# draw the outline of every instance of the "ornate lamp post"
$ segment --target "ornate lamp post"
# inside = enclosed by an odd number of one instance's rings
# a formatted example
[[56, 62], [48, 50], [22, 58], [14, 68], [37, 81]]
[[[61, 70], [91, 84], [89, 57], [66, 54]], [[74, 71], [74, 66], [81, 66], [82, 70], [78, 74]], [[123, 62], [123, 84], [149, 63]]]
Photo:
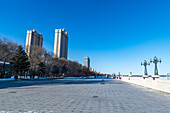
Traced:
[[141, 65], [144, 65], [145, 69], [144, 67], [144, 73], [143, 78], [145, 78], [143, 79], [148, 78], [147, 65], [150, 65], [150, 63], [145, 60], [144, 59], [144, 63], [141, 62]]
[[153, 60], [151, 58], [150, 61], [151, 62], [155, 63], [154, 75], [152, 77], [153, 79], [158, 78], [159, 78], [158, 72], [157, 63], [160, 62], [161, 63], [162, 62], [161, 59], [159, 61], [158, 58], [155, 56]]

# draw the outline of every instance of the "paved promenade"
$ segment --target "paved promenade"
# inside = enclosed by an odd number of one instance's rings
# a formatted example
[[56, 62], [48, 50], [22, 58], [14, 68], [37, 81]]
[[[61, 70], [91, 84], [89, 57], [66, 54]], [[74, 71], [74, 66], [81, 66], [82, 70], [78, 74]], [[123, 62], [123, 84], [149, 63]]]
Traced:
[[51, 80], [42, 80], [26, 81], [0, 82], [0, 113], [32, 113], [166, 113], [170, 112], [170, 94], [165, 93], [156, 91], [133, 85], [121, 81], [113, 80], [94, 80], [90, 79], [82, 80], [62, 80], [55, 79]]

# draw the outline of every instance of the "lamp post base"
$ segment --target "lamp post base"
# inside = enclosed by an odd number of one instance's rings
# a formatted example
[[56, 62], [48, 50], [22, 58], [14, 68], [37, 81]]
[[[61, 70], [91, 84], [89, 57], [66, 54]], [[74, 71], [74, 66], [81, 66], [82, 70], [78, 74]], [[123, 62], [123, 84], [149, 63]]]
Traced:
[[146, 78], [148, 78], [148, 75], [143, 75], [144, 80]]
[[159, 78], [159, 75], [152, 75], [153, 80], [155, 80], [155, 78]]

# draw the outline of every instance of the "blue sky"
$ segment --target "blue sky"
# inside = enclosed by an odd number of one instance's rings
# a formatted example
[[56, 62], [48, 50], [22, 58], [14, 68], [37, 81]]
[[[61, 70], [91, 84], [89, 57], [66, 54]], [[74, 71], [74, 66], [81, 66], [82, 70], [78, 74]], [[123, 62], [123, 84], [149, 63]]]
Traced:
[[[68, 59], [84, 64], [84, 57], [89, 56], [91, 60], [91, 67], [103, 73], [116, 73], [120, 72], [127, 75], [130, 71], [134, 74], [143, 74], [143, 67], [140, 65], [141, 61], [148, 60], [148, 61], [155, 56], [162, 59], [162, 63], [158, 65], [160, 74], [165, 74], [170, 72], [170, 5], [170, 1], [166, 0], [28, 0], [30, 1], [22, 0], [0, 0], [0, 35], [8, 38], [24, 46], [26, 38], [26, 31], [36, 29], [38, 32], [43, 34], [44, 40], [43, 47], [50, 51], [53, 51], [54, 41], [54, 33], [55, 29], [64, 28], [69, 34], [69, 40]], [[153, 63], [148, 68], [149, 74], [153, 74]]]

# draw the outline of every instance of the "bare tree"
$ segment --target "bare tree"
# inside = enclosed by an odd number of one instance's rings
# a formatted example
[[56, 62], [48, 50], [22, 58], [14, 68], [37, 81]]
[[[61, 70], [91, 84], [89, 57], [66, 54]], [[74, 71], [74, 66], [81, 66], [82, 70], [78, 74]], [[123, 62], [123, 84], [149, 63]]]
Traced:
[[43, 60], [45, 63], [46, 67], [45, 71], [46, 77], [50, 77], [52, 74], [52, 70], [53, 66], [52, 68], [54, 60], [52, 56], [54, 54], [51, 52], [44, 51], [43, 56]]
[[0, 38], [0, 60], [2, 61], [6, 61], [10, 62], [10, 60], [14, 55], [16, 52], [18, 45], [15, 43], [11, 41], [6, 38]]
[[33, 77], [34, 78], [36, 74], [37, 74], [39, 69], [39, 65], [42, 61], [42, 51], [43, 51], [41, 47], [35, 46], [31, 46], [30, 49], [31, 50], [29, 54], [28, 55], [30, 63], [30, 77], [32, 78]]
[[4, 62], [3, 67], [3, 75], [5, 75], [6, 68], [5, 68], [6, 66], [6, 62], [10, 62], [12, 57], [13, 57], [16, 52], [18, 45], [15, 43], [11, 41], [6, 38], [4, 38], [0, 37], [0, 61], [3, 61]]

